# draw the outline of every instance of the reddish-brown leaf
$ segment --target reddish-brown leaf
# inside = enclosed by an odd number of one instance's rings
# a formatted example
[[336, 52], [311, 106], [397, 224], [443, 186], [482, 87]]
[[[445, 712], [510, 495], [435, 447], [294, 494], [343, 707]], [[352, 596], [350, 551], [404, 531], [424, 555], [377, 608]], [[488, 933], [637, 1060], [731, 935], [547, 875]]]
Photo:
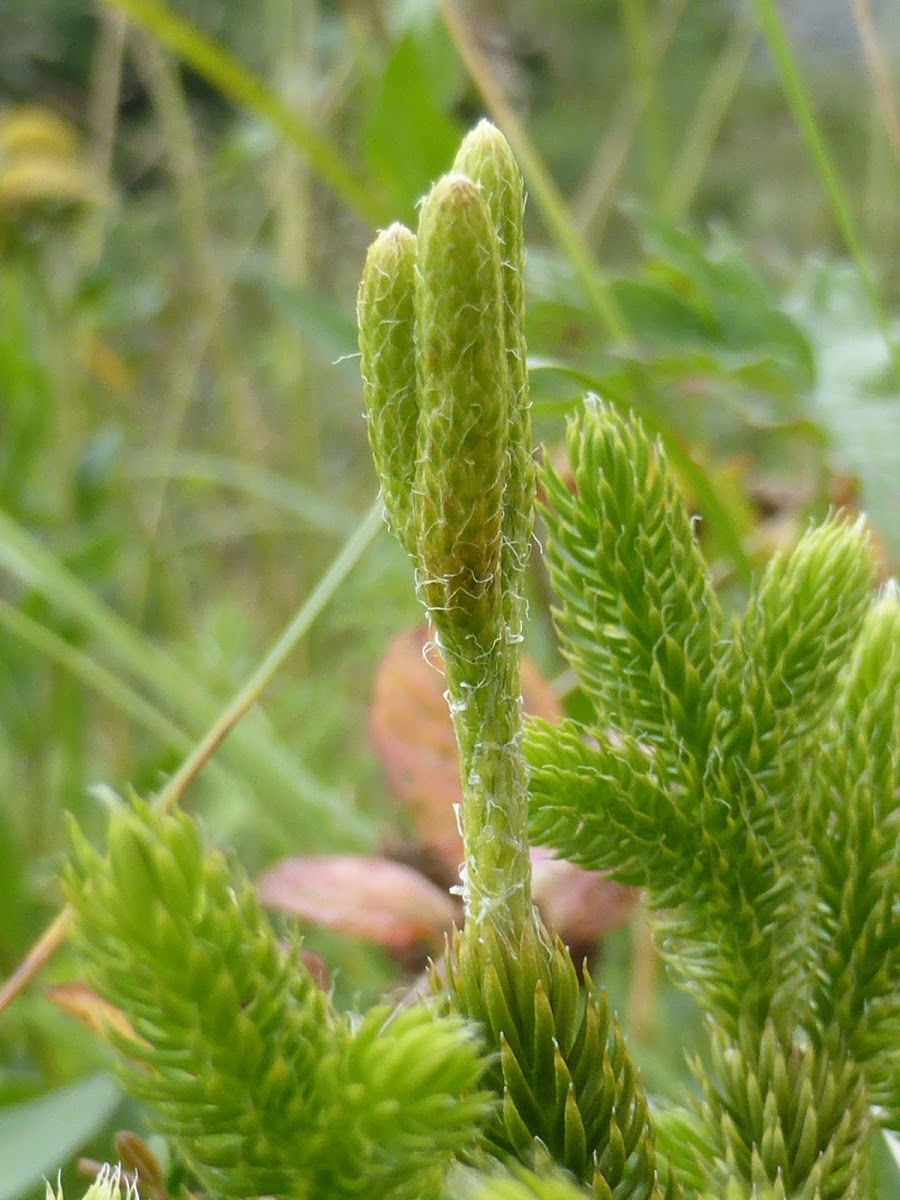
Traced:
[[599, 872], [584, 870], [564, 860], [555, 858], [552, 851], [539, 847], [531, 850], [533, 896], [546, 923], [557, 931], [566, 943], [579, 952], [587, 949], [606, 934], [626, 923], [637, 903], [638, 891], [614, 882]]
[[292, 858], [281, 861], [263, 875], [257, 885], [263, 903], [270, 907], [361, 938], [393, 950], [403, 950], [423, 943], [438, 944], [458, 916], [458, 909], [451, 896], [411, 868], [387, 859], [345, 855]]

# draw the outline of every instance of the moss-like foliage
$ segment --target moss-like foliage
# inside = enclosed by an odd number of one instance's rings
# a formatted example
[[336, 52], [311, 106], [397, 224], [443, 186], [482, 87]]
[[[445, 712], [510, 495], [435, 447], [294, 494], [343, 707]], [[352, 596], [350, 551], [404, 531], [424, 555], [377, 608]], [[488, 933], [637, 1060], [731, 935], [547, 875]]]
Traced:
[[[587, 972], [581, 981], [566, 948], [540, 927], [527, 929], [516, 943], [507, 942], [493, 930], [484, 930], [479, 938], [458, 936], [448, 955], [448, 982], [455, 1009], [478, 1021], [499, 1053], [487, 1078], [504, 1102], [486, 1131], [484, 1141], [499, 1157], [534, 1165], [546, 1159], [567, 1171], [603, 1200], [661, 1200], [653, 1129], [646, 1097], [604, 996], [597, 993]], [[680, 1189], [672, 1178], [666, 1196], [680, 1196]]]
[[[715, 1031], [712, 1074], [698, 1070], [707, 1097], [697, 1122], [662, 1121], [663, 1143], [699, 1187], [743, 1186], [750, 1193], [834, 1197], [861, 1194], [873, 1102], [896, 1121], [898, 984], [896, 795], [900, 762], [900, 606], [894, 586], [873, 598], [871, 557], [864, 530], [837, 517], [808, 532], [790, 555], [773, 560], [739, 615], [727, 622], [716, 599], [665, 454], [635, 421], [590, 398], [567, 441], [575, 491], [552, 469], [546, 472], [549, 569], [560, 604], [555, 614], [563, 646], [597, 712], [591, 726], [535, 724], [528, 733], [534, 837], [574, 860], [644, 889], [655, 911], [660, 946], [676, 978], [697, 996]], [[672, 1130], [693, 1146], [686, 1158]]]
[[319, 1197], [382, 1196], [415, 1199], [438, 1194], [451, 1158], [471, 1144], [486, 1110], [486, 1095], [477, 1089], [483, 1066], [473, 1030], [422, 1005], [391, 1019], [389, 1012], [375, 1009], [358, 1024], [336, 1011], [308, 972], [295, 948], [283, 949], [252, 888], [217, 851], [204, 851], [195, 824], [186, 816], [159, 817], [140, 803], [112, 815], [108, 856], [99, 855], [75, 830], [75, 854], [66, 874], [66, 891], [78, 915], [77, 940], [95, 988], [126, 1014], [134, 1035], [117, 1038], [126, 1090], [146, 1103], [157, 1128], [171, 1139], [199, 1182], [214, 1196], [245, 1198], [265, 1195]]
[[[135, 802], [112, 813], [107, 851], [94, 850], [76, 829], [65, 884], [90, 982], [126, 1019], [115, 1035], [125, 1086], [146, 1108], [208, 1199], [340, 1200], [354, 1196], [387, 1200], [714, 1200], [852, 1200], [869, 1196], [869, 1148], [878, 1121], [897, 1127], [900, 1112], [896, 801], [900, 771], [900, 597], [892, 585], [875, 597], [865, 531], [835, 516], [770, 565], [737, 616], [723, 612], [665, 454], [637, 422], [590, 396], [568, 433], [571, 479], [545, 470], [547, 553], [561, 643], [595, 712], [588, 725], [533, 723], [523, 743], [518, 674], [523, 582], [532, 534], [534, 477], [525, 364], [521, 174], [500, 133], [482, 122], [422, 205], [417, 233], [392, 225], [370, 247], [359, 295], [360, 342], [370, 439], [388, 520], [416, 566], [416, 582], [443, 653], [463, 780], [466, 924], [447, 950], [447, 982], [431, 1002], [354, 1016], [339, 1012], [306, 970], [296, 945], [283, 946], [242, 873], [203, 844], [194, 821]], [[665, 961], [705, 1011], [711, 1038], [707, 1065], [693, 1064], [699, 1087], [680, 1106], [654, 1111], [603, 995], [534, 916], [530, 887], [530, 834], [568, 858], [645, 890]]]

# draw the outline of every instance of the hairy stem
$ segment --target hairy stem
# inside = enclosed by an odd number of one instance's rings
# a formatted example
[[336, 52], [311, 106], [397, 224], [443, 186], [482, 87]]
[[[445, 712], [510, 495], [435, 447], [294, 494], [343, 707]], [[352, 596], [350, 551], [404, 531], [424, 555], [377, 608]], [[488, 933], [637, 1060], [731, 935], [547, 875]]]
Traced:
[[477, 925], [487, 921], [508, 935], [524, 930], [532, 919], [531, 869], [528, 845], [527, 771], [522, 749], [522, 725], [518, 646], [502, 637], [474, 673], [471, 664], [447, 660], [447, 682], [463, 777], [462, 829], [465, 849], [464, 887], [467, 918]]

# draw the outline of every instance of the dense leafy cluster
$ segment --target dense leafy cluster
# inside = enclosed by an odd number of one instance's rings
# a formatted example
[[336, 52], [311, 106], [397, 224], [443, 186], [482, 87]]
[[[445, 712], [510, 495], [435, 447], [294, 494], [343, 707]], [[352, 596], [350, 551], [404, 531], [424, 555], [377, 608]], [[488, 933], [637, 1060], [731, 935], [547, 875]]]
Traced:
[[535, 725], [529, 733], [533, 835], [568, 858], [644, 888], [655, 910], [661, 946], [675, 974], [698, 998], [714, 1023], [716, 1054], [703, 1115], [709, 1149], [697, 1185], [742, 1181], [750, 1190], [775, 1185], [795, 1195], [853, 1195], [862, 1187], [860, 1157], [870, 1132], [867, 1102], [878, 1100], [895, 1115], [898, 1002], [898, 925], [892, 906], [900, 882], [893, 825], [900, 760], [900, 605], [893, 586], [873, 600], [871, 556], [863, 530], [836, 517], [806, 534], [791, 555], [773, 560], [739, 616], [727, 621], [716, 599], [664, 453], [636, 423], [591, 398], [568, 432], [573, 488], [554, 470], [546, 471], [549, 569], [560, 602], [556, 617], [563, 646], [597, 712], [591, 727]]
[[[659, 1185], [653, 1132], [647, 1102], [618, 1028], [612, 1023], [604, 995], [598, 995], [586, 971], [583, 989], [567, 949], [543, 930], [529, 929], [511, 946], [488, 929], [480, 938], [457, 936], [447, 969], [453, 1006], [478, 1021], [500, 1053], [487, 1079], [504, 1099], [484, 1138], [500, 1157], [533, 1164], [547, 1159], [589, 1186], [591, 1194], [604, 1200], [658, 1200], [664, 1194]], [[680, 1189], [670, 1175], [667, 1197], [680, 1196]]]
[[147, 1103], [159, 1129], [168, 1135], [210, 1195], [241, 1198], [262, 1195], [325, 1197], [372, 1195], [418, 1198], [436, 1195], [451, 1157], [471, 1143], [485, 1110], [486, 1095], [477, 1090], [483, 1064], [472, 1033], [452, 1016], [439, 1018], [424, 1004], [391, 1018], [387, 1010], [375, 1009], [358, 1022], [336, 1012], [295, 951], [281, 946], [249, 882], [235, 877], [221, 853], [204, 851], [195, 824], [184, 815], [161, 818], [140, 805], [113, 814], [106, 859], [75, 833], [76, 853], [66, 877], [67, 892], [79, 916], [79, 946], [98, 992], [125, 1011], [134, 1034], [118, 1038], [127, 1090]]
[[[115, 1038], [128, 1091], [142, 1100], [208, 1198], [299, 1200], [370, 1196], [391, 1200], [714, 1200], [850, 1200], [868, 1195], [869, 1148], [878, 1121], [896, 1127], [900, 1113], [898, 965], [896, 797], [900, 771], [900, 597], [892, 585], [876, 597], [865, 531], [834, 517], [771, 563], [737, 616], [727, 616], [710, 579], [668, 459], [637, 421], [591, 397], [568, 431], [571, 477], [545, 470], [547, 555], [562, 646], [595, 710], [591, 723], [532, 724], [523, 753], [518, 675], [522, 581], [532, 529], [533, 474], [522, 318], [522, 180], [503, 137], [484, 123], [465, 140], [451, 174], [436, 184], [422, 208], [417, 235], [395, 224], [370, 248], [359, 296], [360, 338], [370, 438], [389, 522], [415, 563], [419, 588], [443, 651], [464, 784], [466, 927], [451, 941], [437, 999], [353, 1016], [340, 1012], [311, 976], [295, 943], [284, 948], [248, 882], [202, 840], [188, 816], [163, 816], [140, 802], [113, 811], [106, 855], [94, 850], [77, 829], [65, 889], [77, 915], [77, 936], [94, 988], [122, 1013]], [[605, 999], [533, 915], [526, 824], [535, 838], [568, 858], [645, 890], [667, 964], [705, 1010], [711, 1037], [709, 1063], [693, 1065], [699, 1088], [681, 1107], [652, 1109]]]
[[531, 1164], [547, 1156], [602, 1198], [659, 1196], [652, 1126], [648, 1108], [619, 1034], [610, 1034], [606, 1002], [582, 988], [568, 953], [536, 925], [531, 902], [519, 672], [522, 578], [530, 551], [534, 482], [524, 336], [522, 176], [499, 131], [484, 121], [463, 142], [451, 173], [436, 184], [422, 206], [417, 236], [396, 225], [380, 236], [369, 251], [360, 291], [360, 340], [370, 438], [389, 521], [416, 564], [419, 587], [445, 659], [449, 701], [456, 727], [465, 795], [461, 813], [465, 851], [466, 930], [455, 940], [448, 968], [452, 1008], [480, 1025], [496, 1058], [489, 1079], [502, 1102], [479, 1144], [504, 1160]]

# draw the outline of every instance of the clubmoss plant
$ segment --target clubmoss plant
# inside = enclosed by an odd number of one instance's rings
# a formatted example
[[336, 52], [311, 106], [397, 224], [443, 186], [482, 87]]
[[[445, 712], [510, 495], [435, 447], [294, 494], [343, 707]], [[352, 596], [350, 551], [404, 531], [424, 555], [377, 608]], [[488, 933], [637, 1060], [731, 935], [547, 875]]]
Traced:
[[519, 170], [502, 136], [485, 121], [464, 142], [452, 173], [438, 181], [422, 205], [417, 236], [395, 224], [376, 239], [367, 256], [359, 296], [360, 347], [370, 439], [388, 520], [415, 563], [419, 588], [444, 658], [451, 709], [459, 743], [464, 792], [461, 817], [466, 854], [464, 883], [467, 916], [476, 926], [490, 919], [515, 936], [532, 922], [519, 673], [522, 614], [521, 583], [531, 544], [534, 482], [523, 327], [523, 187]]
[[[871, 1196], [870, 1154], [879, 1123], [896, 1129], [900, 1113], [896, 799], [900, 766], [900, 597], [892, 584], [875, 596], [865, 529], [836, 515], [768, 567], [741, 614], [726, 614], [711, 582], [667, 456], [637, 420], [590, 396], [567, 433], [571, 478], [544, 470], [549, 567], [561, 644], [595, 710], [589, 725], [533, 723], [523, 737], [518, 675], [523, 583], [532, 537], [534, 481], [523, 330], [522, 179], [502, 135], [482, 122], [422, 205], [417, 233], [392, 225], [370, 247], [359, 294], [360, 343], [369, 434], [388, 521], [413, 561], [418, 589], [442, 652], [463, 777], [465, 926], [448, 947], [446, 981], [427, 1002], [354, 1016], [339, 1011], [309, 974], [293, 942], [285, 949], [242, 873], [203, 844], [194, 821], [136, 802], [113, 812], [106, 854], [93, 849], [76, 828], [65, 883], [90, 981], [127, 1019], [114, 1037], [127, 1090], [142, 1101], [205, 1197], [319, 1200], [372, 1195], [387, 1200], [658, 1200], [663, 1197], [829, 1200]], [[531, 905], [528, 830], [539, 843], [646, 891], [663, 959], [707, 1015], [711, 1049], [694, 1092], [671, 1105], [650, 1104], [605, 997], [542, 926]]]
[[844, 1197], [868, 1194], [867, 1155], [878, 1122], [897, 1128], [899, 1018], [896, 801], [900, 763], [900, 604], [894, 583], [873, 599], [871, 554], [863, 526], [835, 517], [805, 535], [792, 554], [773, 559], [741, 614], [726, 619], [714, 595], [664, 452], [636, 422], [590, 397], [583, 415], [570, 424], [568, 446], [575, 493], [553, 469], [546, 470], [549, 569], [560, 604], [555, 616], [563, 647], [596, 711], [592, 725], [532, 726], [526, 746], [532, 769], [532, 833], [565, 856], [644, 889], [656, 915], [657, 941], [675, 977], [696, 996], [710, 1022], [713, 1070], [695, 1068], [706, 1099], [692, 1115], [661, 1117], [662, 1142], [700, 1195]]
[[534, 479], [523, 323], [523, 186], [519, 169], [501, 133], [484, 121], [464, 140], [451, 173], [436, 183], [421, 209], [416, 245], [416, 275], [412, 306], [399, 289], [408, 283], [413, 236], [395, 225], [378, 238], [369, 252], [360, 290], [360, 343], [371, 444], [390, 523], [415, 562], [419, 589], [445, 661], [449, 703], [460, 751], [466, 926], [447, 954], [451, 1006], [480, 1025], [498, 1054], [488, 1078], [504, 1101], [485, 1131], [485, 1141], [497, 1154], [530, 1162], [545, 1152], [600, 1195], [649, 1196], [657, 1193], [657, 1166], [646, 1100], [602, 997], [582, 988], [566, 949], [543, 930], [532, 909], [527, 833], [527, 768], [522, 749], [519, 649], [522, 638], [522, 582], [533, 534]]
[[92, 982], [126, 1012], [134, 1033], [117, 1037], [126, 1089], [149, 1106], [159, 1130], [168, 1136], [208, 1195], [225, 1197], [382, 1195], [414, 1198], [437, 1195], [449, 1162], [471, 1144], [485, 1113], [487, 1098], [477, 1087], [483, 1068], [473, 1032], [454, 1017], [437, 1018], [426, 1004], [392, 1017], [388, 1010], [376, 1008], [357, 1021], [336, 1011], [292, 948], [284, 949], [263, 912], [254, 888], [216, 852], [204, 851], [195, 824], [184, 814], [160, 817], [138, 802], [113, 814], [105, 859], [74, 829], [75, 854], [66, 876], [66, 891], [79, 917], [79, 945]]

